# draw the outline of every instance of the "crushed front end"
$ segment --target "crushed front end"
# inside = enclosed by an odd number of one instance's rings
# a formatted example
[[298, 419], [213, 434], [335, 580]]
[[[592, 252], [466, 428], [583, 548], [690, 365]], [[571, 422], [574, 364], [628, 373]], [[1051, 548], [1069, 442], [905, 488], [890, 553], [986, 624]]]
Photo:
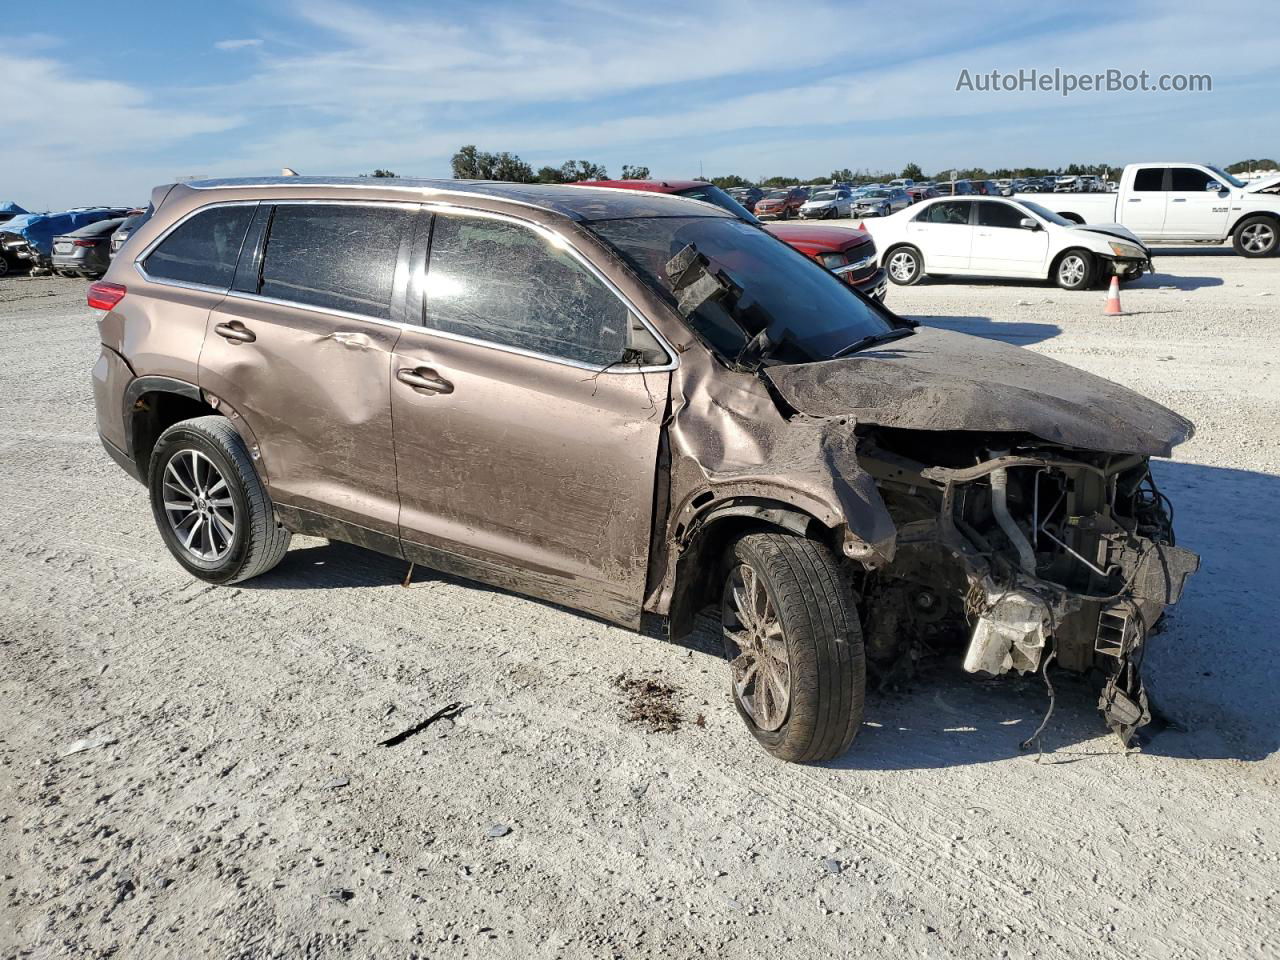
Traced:
[[1188, 577], [1199, 567], [1199, 556], [1175, 545], [1170, 504], [1154, 483], [1147, 456], [1092, 452], [1055, 445], [1024, 435], [872, 429], [858, 445], [860, 465], [874, 477], [899, 533], [892, 562], [866, 574], [862, 586], [868, 658], [884, 680], [904, 675], [921, 654], [948, 641], [966, 644], [965, 670], [985, 675], [1046, 670], [1050, 663], [1077, 672], [1099, 671], [1104, 679], [1098, 703], [1108, 724], [1126, 745], [1152, 715], [1139, 672], [1148, 639], [1166, 607], [1178, 601]]

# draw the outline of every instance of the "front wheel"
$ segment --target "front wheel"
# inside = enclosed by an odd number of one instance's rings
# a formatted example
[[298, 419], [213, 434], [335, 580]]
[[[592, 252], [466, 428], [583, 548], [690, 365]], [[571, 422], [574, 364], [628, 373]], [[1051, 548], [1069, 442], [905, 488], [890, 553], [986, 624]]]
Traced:
[[276, 523], [273, 504], [251, 461], [243, 440], [226, 417], [206, 416], [177, 423], [165, 430], [157, 441], [149, 463], [149, 491], [154, 518], [167, 547], [181, 565], [198, 578], [217, 584], [231, 584], [262, 574], [280, 562], [287, 550], [292, 535]]
[[1062, 256], [1057, 265], [1054, 276], [1058, 286], [1066, 290], [1080, 290], [1088, 288], [1092, 281], [1095, 271], [1095, 260], [1088, 252], [1081, 250], [1070, 250]]
[[899, 285], [911, 285], [917, 282], [921, 277], [923, 270], [922, 258], [919, 250], [911, 246], [904, 246], [895, 249], [890, 253], [885, 264], [890, 280]]
[[721, 616], [725, 648], [730, 661], [733, 700], [743, 721], [768, 752], [785, 761], [808, 763], [831, 759], [846, 751], [862, 723], [865, 691], [865, 665], [862, 635], [848, 583], [842, 575], [839, 558], [817, 541], [782, 533], [750, 533], [739, 538], [727, 552], [722, 591]]
[[1266, 217], [1255, 217], [1247, 219], [1241, 223], [1233, 235], [1233, 248], [1238, 255], [1253, 258], [1268, 256], [1276, 252], [1278, 235], [1276, 222]]

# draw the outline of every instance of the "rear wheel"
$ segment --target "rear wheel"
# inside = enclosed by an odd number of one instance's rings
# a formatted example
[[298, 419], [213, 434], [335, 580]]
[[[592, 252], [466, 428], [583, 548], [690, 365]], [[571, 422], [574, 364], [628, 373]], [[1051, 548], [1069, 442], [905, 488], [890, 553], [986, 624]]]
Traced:
[[1278, 231], [1276, 222], [1266, 217], [1253, 217], [1245, 220], [1239, 225], [1233, 235], [1233, 248], [1238, 255], [1253, 258], [1271, 256], [1277, 248]]
[[225, 417], [207, 416], [178, 423], [165, 430], [156, 444], [149, 463], [149, 491], [155, 521], [170, 552], [194, 576], [213, 583], [229, 584], [255, 577], [277, 565], [286, 553], [292, 535], [276, 523], [273, 504], [250, 459], [242, 438]]
[[1068, 290], [1081, 290], [1089, 287], [1095, 274], [1095, 260], [1087, 251], [1076, 249], [1066, 251], [1059, 260], [1054, 272], [1054, 277], [1059, 287]]
[[751, 533], [739, 538], [727, 553], [723, 578], [721, 614], [725, 648], [730, 661], [733, 699], [740, 715], [757, 740], [774, 756], [790, 762], [817, 762], [834, 758], [846, 750], [861, 726], [865, 691], [865, 664], [861, 631], [847, 582], [841, 573], [840, 560], [827, 547], [813, 540], [782, 533]]
[[923, 261], [919, 250], [912, 246], [902, 246], [894, 249], [889, 253], [885, 264], [890, 280], [899, 285], [910, 285], [916, 283], [921, 277], [923, 270]]

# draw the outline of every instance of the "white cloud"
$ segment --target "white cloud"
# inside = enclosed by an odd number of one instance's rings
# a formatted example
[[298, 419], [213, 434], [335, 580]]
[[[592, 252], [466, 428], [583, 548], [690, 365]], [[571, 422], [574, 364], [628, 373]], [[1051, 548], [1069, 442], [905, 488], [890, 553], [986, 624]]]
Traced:
[[213, 45], [216, 49], [226, 51], [232, 51], [252, 47], [262, 46], [263, 42], [262, 38], [242, 38], [240, 39], [227, 39], [215, 42]]

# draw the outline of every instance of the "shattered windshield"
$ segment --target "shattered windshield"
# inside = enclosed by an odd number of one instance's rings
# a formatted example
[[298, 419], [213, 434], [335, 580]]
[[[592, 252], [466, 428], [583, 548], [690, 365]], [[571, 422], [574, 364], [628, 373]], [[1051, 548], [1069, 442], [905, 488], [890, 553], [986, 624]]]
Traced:
[[709, 273], [723, 272], [736, 288], [735, 295], [703, 303], [687, 320], [724, 359], [735, 362], [750, 339], [764, 330], [774, 347], [768, 354], [774, 361], [794, 363], [829, 359], [864, 338], [878, 336], [894, 329], [890, 319], [831, 273], [758, 227], [728, 218], [666, 217], [596, 221], [589, 227], [619, 251], [641, 275], [674, 302], [673, 285], [665, 269], [668, 262], [691, 243], [709, 261]]

